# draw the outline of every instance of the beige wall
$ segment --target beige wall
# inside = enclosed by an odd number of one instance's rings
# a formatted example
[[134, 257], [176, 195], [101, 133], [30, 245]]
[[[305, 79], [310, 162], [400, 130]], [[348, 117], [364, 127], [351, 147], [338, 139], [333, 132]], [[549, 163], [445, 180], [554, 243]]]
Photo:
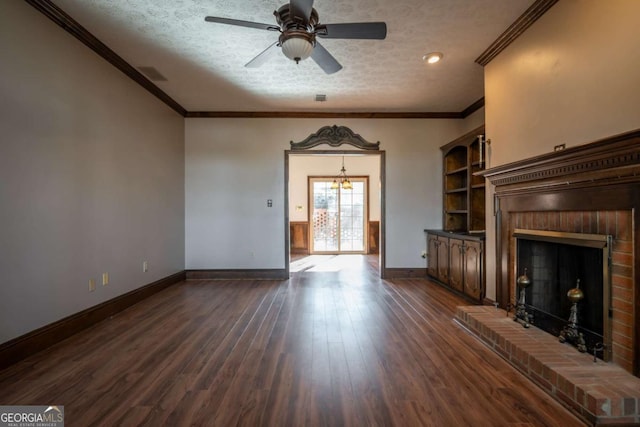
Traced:
[[[593, 141], [605, 137], [640, 128], [640, 28], [637, 21], [640, 16], [640, 0], [561, 0], [485, 68], [486, 132], [492, 142], [489, 151], [489, 168], [552, 151], [555, 145], [564, 144], [568, 147]], [[488, 214], [487, 237], [487, 297], [495, 298], [495, 258], [494, 217]], [[493, 212], [492, 191], [487, 196], [487, 213]]]
[[[184, 120], [130, 79], [23, 1], [0, 1], [0, 237], [0, 339], [1, 343], [184, 269]], [[96, 292], [88, 292], [88, 281], [92, 278], [98, 282]], [[103, 287], [99, 281], [104, 272], [109, 273], [110, 284]], [[142, 260], [148, 261], [149, 272], [142, 272]]]
[[[342, 166], [342, 156], [303, 155], [290, 155], [289, 160], [289, 221], [308, 221], [308, 176], [316, 176], [335, 177], [339, 173]], [[347, 176], [367, 176], [369, 180], [369, 188], [368, 199], [369, 209], [368, 220], [373, 221], [380, 221], [380, 155], [346, 155], [345, 160], [345, 167]]]
[[[387, 268], [425, 268], [425, 260], [420, 256], [426, 245], [423, 229], [442, 227], [442, 184], [441, 179], [442, 159], [439, 147], [461, 135], [469, 122], [463, 120], [365, 119], [341, 120], [337, 123], [321, 119], [207, 119], [193, 118], [186, 121], [186, 269], [217, 269], [232, 268], [243, 269], [284, 268], [284, 152], [290, 148], [289, 141], [301, 141], [324, 126], [336, 124], [347, 126], [367, 140], [381, 142], [380, 149], [386, 151], [386, 250]], [[267, 208], [267, 199], [273, 199], [273, 208]]]

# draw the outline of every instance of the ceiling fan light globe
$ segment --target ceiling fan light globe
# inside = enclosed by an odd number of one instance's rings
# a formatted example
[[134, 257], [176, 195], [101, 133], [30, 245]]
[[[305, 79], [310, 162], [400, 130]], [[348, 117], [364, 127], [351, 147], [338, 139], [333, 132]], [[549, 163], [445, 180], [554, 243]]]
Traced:
[[282, 42], [282, 51], [286, 57], [297, 62], [301, 60], [307, 59], [311, 54], [313, 50], [313, 44], [308, 40], [304, 38], [298, 37], [290, 37]]

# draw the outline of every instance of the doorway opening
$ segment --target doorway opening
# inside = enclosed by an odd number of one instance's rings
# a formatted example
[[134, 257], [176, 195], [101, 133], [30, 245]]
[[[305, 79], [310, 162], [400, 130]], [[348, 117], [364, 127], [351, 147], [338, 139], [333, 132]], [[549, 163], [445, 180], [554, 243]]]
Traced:
[[[374, 265], [379, 277], [384, 278], [385, 264], [384, 225], [385, 151], [375, 151], [311, 150], [303, 152], [287, 151], [285, 153], [285, 232], [285, 263], [288, 275], [292, 270], [296, 272], [296, 266], [291, 266], [291, 261], [297, 262], [305, 256], [336, 255], [358, 254], [364, 256], [370, 265]], [[343, 189], [328, 191], [340, 168], [340, 163], [343, 156], [352, 182], [356, 191]]]
[[369, 206], [368, 205], [368, 177], [351, 177], [350, 180], [352, 185], [349, 189], [333, 185], [333, 177], [309, 177], [308, 192], [309, 196], [310, 236], [310, 254], [335, 254], [356, 253], [363, 254], [367, 253], [367, 235]]

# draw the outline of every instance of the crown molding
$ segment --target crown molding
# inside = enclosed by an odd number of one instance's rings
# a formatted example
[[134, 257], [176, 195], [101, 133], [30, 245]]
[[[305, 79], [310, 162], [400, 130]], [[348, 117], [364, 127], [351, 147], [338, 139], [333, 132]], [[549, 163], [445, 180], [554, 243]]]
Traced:
[[187, 115], [187, 110], [163, 91], [155, 85], [136, 69], [103, 43], [76, 21], [57, 6], [49, 0], [25, 0], [25, 1], [95, 52], [163, 102], [183, 117]]
[[292, 111], [286, 112], [270, 111], [197, 111], [187, 112], [185, 117], [190, 118], [330, 118], [353, 119], [463, 119], [484, 106], [484, 96], [460, 112], [298, 112]]
[[102, 42], [50, 0], [24, 0], [29, 4], [114, 66], [179, 114], [186, 118], [329, 118], [352, 119], [463, 119], [484, 106], [484, 96], [460, 112], [328, 112], [320, 111], [316, 112], [286, 111], [188, 111], [131, 65]]
[[185, 117], [190, 118], [338, 118], [349, 119], [351, 118], [364, 119], [458, 119], [463, 118], [462, 113], [456, 112], [304, 112], [252, 111], [202, 111], [198, 112], [188, 112]]
[[465, 118], [481, 108], [484, 107], [485, 103], [485, 99], [486, 98], [482, 97], [472, 104], [470, 105], [466, 108], [460, 113], [463, 119], [464, 118]]
[[559, 0], [536, 0], [515, 22], [492, 43], [475, 61], [478, 64], [485, 66], [494, 58], [512, 43], [528, 28], [553, 6]]

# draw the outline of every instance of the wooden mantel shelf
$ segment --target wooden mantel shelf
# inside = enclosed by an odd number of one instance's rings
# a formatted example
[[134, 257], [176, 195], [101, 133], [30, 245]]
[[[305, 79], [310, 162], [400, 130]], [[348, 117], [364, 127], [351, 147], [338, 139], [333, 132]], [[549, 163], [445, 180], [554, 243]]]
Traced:
[[627, 182], [640, 180], [640, 129], [586, 144], [495, 167], [475, 174], [488, 178], [491, 183], [496, 186], [496, 193], [508, 192], [517, 187], [518, 191], [534, 191], [538, 188], [548, 189], [554, 186], [568, 186], [602, 185], [604, 181], [614, 180], [618, 182]]

